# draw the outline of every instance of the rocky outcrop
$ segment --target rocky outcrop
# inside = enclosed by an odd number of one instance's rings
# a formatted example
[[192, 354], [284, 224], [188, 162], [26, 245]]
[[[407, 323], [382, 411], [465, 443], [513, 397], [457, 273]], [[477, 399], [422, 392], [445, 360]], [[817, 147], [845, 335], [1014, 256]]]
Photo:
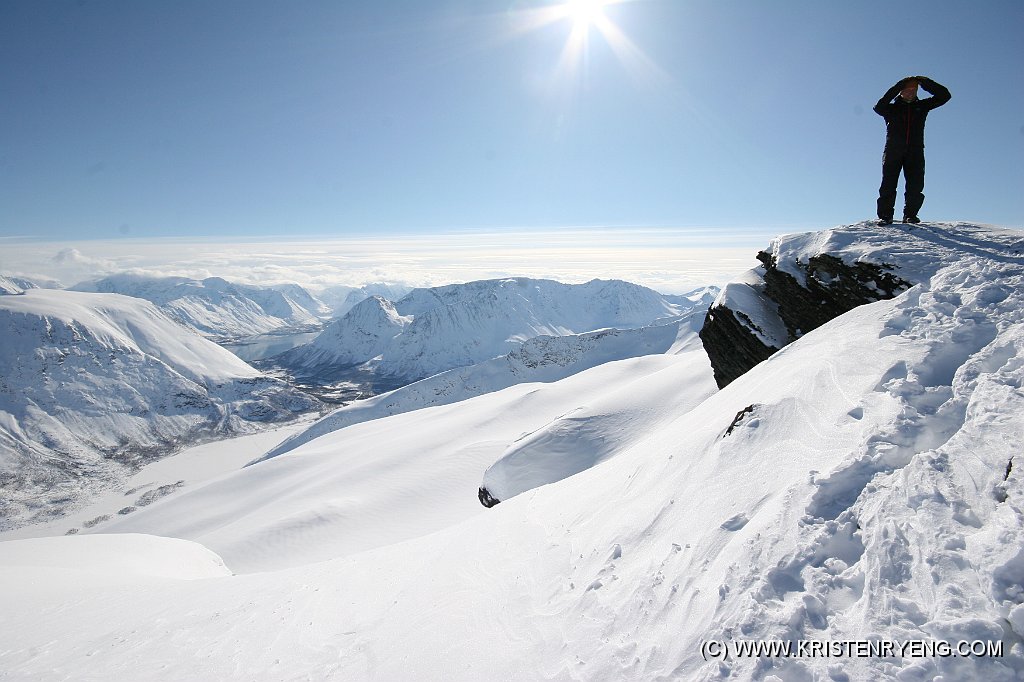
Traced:
[[[831, 254], [823, 253], [812, 256], [805, 261], [778, 262], [778, 256], [762, 250], [756, 255], [762, 266], [750, 272], [744, 281], [728, 285], [708, 311], [700, 336], [711, 361], [719, 387], [724, 387], [787, 344], [857, 306], [894, 297], [912, 284], [896, 275], [892, 264], [857, 261], [851, 264]], [[780, 333], [779, 322], [784, 326], [784, 333]]]
[[794, 263], [804, 275], [802, 283], [791, 274], [778, 268], [772, 255], [762, 250], [757, 256], [765, 268], [765, 294], [778, 304], [778, 312], [790, 335], [790, 341], [863, 304], [892, 298], [912, 285], [891, 272], [894, 266], [860, 261], [849, 265], [833, 255], [821, 254], [811, 257], [806, 264]]
[[710, 358], [716, 382], [721, 389], [781, 348], [763, 343], [751, 329], [753, 322], [741, 311], [731, 309], [723, 304], [709, 309], [700, 333], [700, 337]]

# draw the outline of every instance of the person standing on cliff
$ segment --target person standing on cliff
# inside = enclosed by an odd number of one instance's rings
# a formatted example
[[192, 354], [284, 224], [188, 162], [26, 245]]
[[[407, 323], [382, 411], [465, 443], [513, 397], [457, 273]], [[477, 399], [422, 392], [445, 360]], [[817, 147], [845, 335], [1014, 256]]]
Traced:
[[[947, 88], [925, 76], [913, 76], [902, 79], [887, 91], [874, 107], [874, 111], [885, 119], [887, 131], [883, 157], [882, 179], [877, 202], [877, 214], [880, 226], [893, 223], [899, 175], [903, 172], [905, 184], [905, 197], [903, 223], [920, 224], [918, 213], [924, 201], [923, 189], [925, 172], [924, 135], [925, 120], [929, 111], [943, 105], [952, 98]], [[918, 86], [933, 96], [924, 99], [918, 99]]]

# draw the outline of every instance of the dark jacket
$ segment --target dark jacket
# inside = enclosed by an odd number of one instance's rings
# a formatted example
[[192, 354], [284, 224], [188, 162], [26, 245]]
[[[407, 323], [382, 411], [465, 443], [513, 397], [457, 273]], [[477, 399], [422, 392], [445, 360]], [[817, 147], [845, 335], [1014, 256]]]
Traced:
[[924, 131], [926, 118], [929, 111], [943, 105], [951, 99], [951, 95], [947, 88], [928, 78], [920, 77], [916, 79], [923, 89], [934, 96], [909, 102], [902, 99], [899, 94], [906, 79], [902, 80], [887, 91], [874, 107], [874, 111], [884, 117], [887, 126], [886, 149], [924, 147]]

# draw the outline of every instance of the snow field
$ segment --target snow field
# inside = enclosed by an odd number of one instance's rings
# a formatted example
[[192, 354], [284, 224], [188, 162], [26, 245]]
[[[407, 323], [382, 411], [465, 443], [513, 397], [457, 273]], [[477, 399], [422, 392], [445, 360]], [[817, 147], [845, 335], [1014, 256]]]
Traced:
[[[323, 435], [285, 454], [236, 471], [195, 491], [186, 491], [95, 529], [102, 532], [142, 532], [195, 540], [216, 551], [233, 571], [240, 573], [275, 569], [324, 560], [424, 535], [485, 512], [476, 495], [483, 471], [519, 440], [618, 387], [630, 387], [647, 377], [665, 388], [660, 401], [665, 411], [683, 411], [715, 390], [708, 362], [698, 351], [676, 356], [656, 355], [604, 364], [553, 384], [525, 383], [455, 404], [429, 408], [357, 424]], [[663, 412], [632, 416], [640, 429], [664, 419]], [[610, 444], [604, 453], [610, 456], [614, 449]]]
[[[603, 365], [553, 384], [517, 386], [457, 403], [350, 425], [195, 490], [165, 498], [123, 521], [195, 538], [250, 574], [190, 580], [136, 576], [113, 585], [101, 572], [61, 569], [61, 559], [16, 542], [0, 543], [0, 580], [19, 589], [0, 591], [0, 611], [17, 617], [0, 623], [0, 668], [20, 677], [285, 679], [576, 680], [1015, 680], [1024, 677], [1024, 471], [1019, 460], [1024, 427], [1024, 261], [1019, 233], [945, 224], [905, 233], [862, 225], [780, 239], [775, 247], [802, 256], [825, 249], [845, 258], [888, 258], [916, 285], [893, 300], [862, 306], [808, 333], [700, 404], [685, 404], [682, 379], [693, 375], [686, 354], [639, 358]], [[702, 640], [829, 640], [996, 639], [1006, 645], [1003, 658], [743, 659], [707, 662], [699, 654]], [[597, 463], [565, 479], [523, 491], [486, 511], [472, 495], [481, 468], [505, 452], [509, 463]], [[94, 548], [93, 566], [115, 560], [135, 535], [110, 535], [112, 546]], [[31, 581], [16, 557], [27, 555], [56, 571]], [[465, 508], [451, 502], [452, 491], [468, 486]], [[554, 465], [530, 487], [565, 472]], [[593, 453], [613, 439], [607, 457]]]

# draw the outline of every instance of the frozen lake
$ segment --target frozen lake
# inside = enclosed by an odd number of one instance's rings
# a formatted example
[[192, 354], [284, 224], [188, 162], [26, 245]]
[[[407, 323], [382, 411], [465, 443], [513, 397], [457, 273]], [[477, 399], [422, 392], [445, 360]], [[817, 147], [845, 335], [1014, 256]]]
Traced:
[[295, 347], [310, 342], [320, 334], [320, 330], [277, 334], [273, 333], [258, 335], [234, 342], [220, 344], [246, 362], [266, 359]]

